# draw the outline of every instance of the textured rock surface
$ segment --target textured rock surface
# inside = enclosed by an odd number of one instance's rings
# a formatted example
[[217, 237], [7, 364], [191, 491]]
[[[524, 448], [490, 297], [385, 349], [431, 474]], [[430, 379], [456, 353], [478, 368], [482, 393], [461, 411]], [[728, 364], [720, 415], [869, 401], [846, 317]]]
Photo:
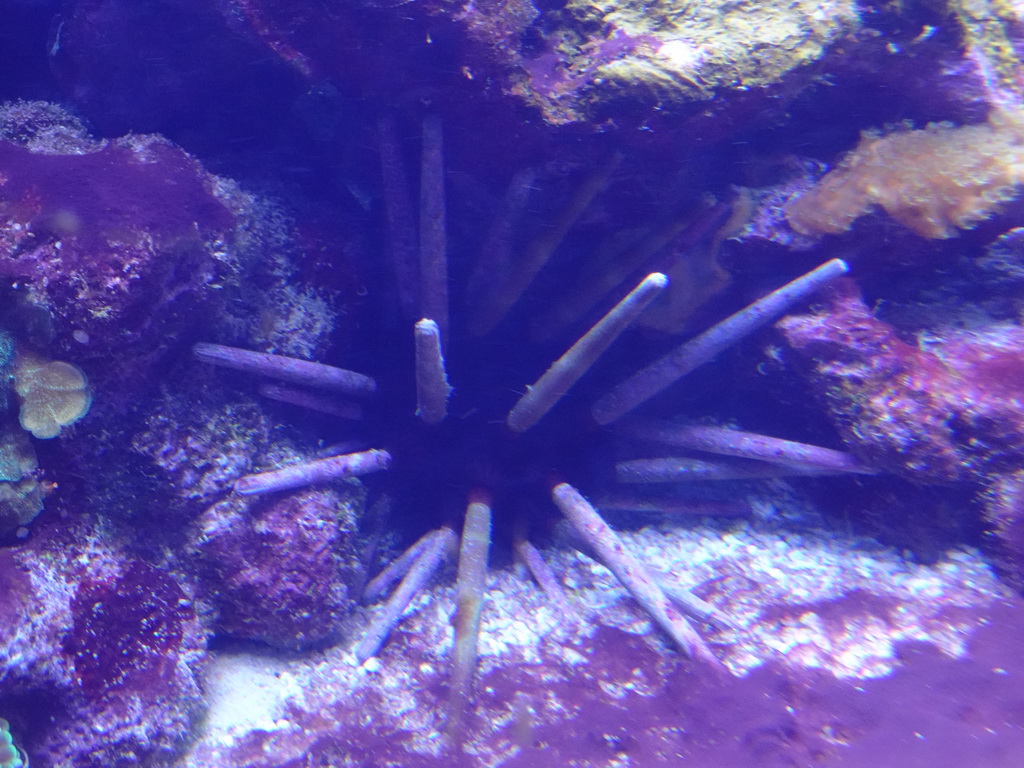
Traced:
[[338, 637], [341, 621], [354, 604], [362, 574], [354, 543], [355, 523], [352, 499], [332, 490], [309, 490], [252, 501], [235, 497], [211, 506], [197, 520], [189, 543], [198, 558], [199, 596], [213, 608], [212, 628], [221, 636], [259, 641], [284, 649], [302, 649], [324, 644]]
[[8, 108], [0, 117], [10, 138], [0, 141], [0, 169], [5, 200], [0, 208], [0, 247], [5, 253], [0, 274], [16, 287], [14, 304], [45, 318], [24, 332], [42, 351], [51, 345], [74, 352], [75, 360], [94, 359], [107, 364], [94, 375], [113, 376], [115, 364], [138, 379], [159, 353], [166, 352], [166, 334], [198, 323], [212, 298], [204, 289], [230, 271], [228, 251], [236, 216], [223, 201], [225, 189], [190, 156], [161, 137], [133, 135], [113, 140], [92, 140], [69, 116], [60, 121], [55, 106], [39, 103], [23, 103]]
[[[166, 761], [182, 748], [203, 707], [199, 681], [206, 643], [191, 601], [178, 582], [164, 571], [109, 547], [98, 534], [73, 525], [74, 532], [46, 530], [27, 545], [0, 553], [5, 621], [0, 639], [0, 706], [9, 716], [34, 764], [78, 768], [137, 765], [149, 761]], [[84, 533], [85, 545], [71, 542]]]
[[945, 482], [961, 479], [985, 479], [1021, 463], [1024, 420], [1018, 407], [1024, 362], [1024, 335], [1014, 325], [985, 334], [976, 332], [956, 334], [923, 350], [904, 341], [893, 327], [875, 318], [863, 303], [853, 282], [847, 281], [831, 291], [826, 304], [816, 313], [788, 316], [778, 324], [849, 445], [870, 463], [918, 482]]

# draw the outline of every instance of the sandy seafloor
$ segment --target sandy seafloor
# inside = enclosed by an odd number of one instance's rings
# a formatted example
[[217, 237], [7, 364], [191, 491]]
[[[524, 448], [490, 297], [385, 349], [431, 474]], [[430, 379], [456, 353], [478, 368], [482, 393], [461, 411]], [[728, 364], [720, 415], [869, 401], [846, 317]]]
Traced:
[[[849, 538], [810, 529], [798, 534], [766, 521], [780, 504], [794, 504], [793, 498], [753, 499], [755, 520], [693, 522], [684, 528], [667, 520], [621, 534], [628, 548], [670, 585], [690, 589], [713, 604], [733, 626], [700, 629], [731, 674], [741, 679], [768, 662], [795, 671], [817, 669], [852, 682], [889, 676], [901, 665], [901, 645], [914, 641], [927, 644], [949, 659], [964, 658], [975, 630], [987, 623], [987, 608], [1012, 598], [981, 554], [971, 549], [951, 549], [936, 564], [918, 564], [872, 540]], [[448, 578], [415, 600], [396, 633], [378, 656], [358, 667], [351, 650], [367, 615], [352, 620], [348, 640], [329, 649], [288, 658], [239, 647], [212, 650], [208, 681], [209, 710], [195, 743], [177, 764], [183, 767], [237, 764], [238, 756], [259, 742], [261, 751], [280, 750], [281, 763], [302, 758], [321, 733], [331, 739], [339, 717], [345, 729], [373, 723], [373, 731], [401, 734], [404, 751], [445, 761], [443, 689], [452, 648], [453, 586]], [[520, 720], [551, 725], [579, 718], [587, 705], [573, 706], [553, 692], [543, 699], [521, 692], [508, 698], [487, 684], [491, 678], [563, 682], [559, 677], [583, 673], [597, 683], [580, 698], [597, 695], [611, 701], [638, 696], [653, 699], [666, 696], [665, 683], [686, 662], [606, 569], [573, 548], [556, 548], [542, 553], [562, 579], [578, 616], [562, 616], [520, 565], [491, 571], [482, 628], [476, 727], [465, 748], [474, 765], [499, 765], [522, 751]], [[596, 635], [611, 628], [632, 637], [662, 662], [652, 668], [649, 655], [622, 658], [619, 669], [602, 669], [591, 653]], [[644, 758], [622, 750], [616, 765], [644, 765]], [[361, 711], [351, 703], [369, 701], [373, 709]]]

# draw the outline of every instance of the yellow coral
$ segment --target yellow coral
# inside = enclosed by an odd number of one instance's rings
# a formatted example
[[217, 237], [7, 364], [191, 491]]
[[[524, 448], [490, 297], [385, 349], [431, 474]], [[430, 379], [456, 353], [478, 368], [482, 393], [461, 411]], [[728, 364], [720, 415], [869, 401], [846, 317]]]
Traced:
[[986, 124], [958, 127], [947, 124], [931, 124], [922, 130], [901, 130], [885, 135], [866, 133], [852, 152], [814, 187], [787, 205], [786, 215], [793, 228], [804, 234], [838, 233], [848, 230], [856, 219], [878, 206], [916, 233], [929, 238], [947, 238], [991, 216], [1001, 203], [1013, 198], [1024, 177], [1024, 113], [1003, 111], [994, 113]]
[[15, 387], [20, 399], [19, 420], [22, 427], [40, 439], [49, 439], [57, 436], [62, 428], [75, 422], [86, 414], [91, 403], [91, 397], [85, 375], [78, 367], [66, 362], [46, 360], [31, 352], [19, 352], [15, 359], [14, 369]]

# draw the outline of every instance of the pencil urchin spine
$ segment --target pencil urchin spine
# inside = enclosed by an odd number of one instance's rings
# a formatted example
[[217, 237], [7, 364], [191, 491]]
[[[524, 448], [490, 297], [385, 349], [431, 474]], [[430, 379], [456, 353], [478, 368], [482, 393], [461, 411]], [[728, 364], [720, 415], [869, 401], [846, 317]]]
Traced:
[[472, 700], [472, 689], [476, 668], [481, 619], [486, 592], [487, 565], [491, 541], [491, 521], [492, 513], [489, 500], [475, 497], [467, 506], [463, 526], [457, 571], [454, 646], [449, 704], [448, 734], [457, 743], [461, 741], [464, 716]]
[[632, 421], [623, 425], [620, 431], [632, 437], [710, 453], [811, 469], [862, 474], [875, 474], [876, 470], [865, 466], [849, 453], [814, 445], [782, 439], [756, 433], [710, 425], [678, 425], [670, 423]]
[[630, 460], [619, 462], [615, 465], [617, 481], [625, 483], [660, 483], [679, 482], [768, 479], [803, 475], [818, 476], [844, 474], [846, 470], [841, 471], [749, 460], [706, 460], [687, 457], [656, 457]]
[[413, 561], [381, 612], [369, 626], [364, 636], [354, 650], [355, 660], [361, 665], [378, 652], [392, 629], [397, 625], [406, 609], [416, 595], [422, 591], [453, 550], [457, 541], [456, 534], [449, 528], [440, 528], [437, 535], [429, 540]]
[[534, 545], [524, 538], [517, 536], [514, 545], [516, 555], [526, 567], [547, 598], [562, 617], [573, 617], [577, 612], [570, 602], [565, 592], [551, 568]]
[[377, 123], [377, 136], [380, 159], [384, 209], [386, 218], [387, 253], [393, 270], [395, 290], [404, 315], [410, 319], [416, 316], [419, 299], [419, 279], [416, 225], [413, 203], [408, 188], [408, 175], [403, 161], [398, 134], [398, 128], [394, 117], [382, 117]]
[[321, 394], [283, 385], [266, 382], [259, 386], [258, 391], [264, 397], [308, 409], [349, 420], [357, 420], [362, 418], [362, 409], [360, 404], [338, 400]]
[[367, 583], [363, 593], [363, 602], [372, 603], [380, 599], [389, 592], [391, 588], [405, 576], [422, 553], [430, 546], [432, 541], [443, 534], [443, 529], [434, 529], [423, 535], [400, 555], [389, 563], [381, 572]]
[[391, 456], [386, 450], [374, 450], [342, 455], [295, 464], [279, 469], [244, 476], [235, 481], [234, 490], [242, 495], [249, 495], [288, 490], [321, 484], [335, 480], [359, 476], [386, 469], [390, 466]]
[[415, 360], [417, 400], [417, 414], [426, 424], [437, 424], [447, 416], [447, 401], [451, 391], [447, 378], [439, 325], [431, 319], [423, 318], [415, 324]]
[[432, 318], [437, 324], [443, 338], [448, 336], [448, 279], [443, 133], [441, 120], [434, 115], [423, 120], [420, 198], [420, 227], [419, 231], [421, 296], [420, 309], [422, 316]]
[[510, 429], [516, 433], [524, 432], [538, 422], [589, 369], [598, 358], [668, 285], [668, 278], [662, 273], [654, 273], [647, 276], [564, 354], [552, 364], [536, 383], [520, 398], [508, 415], [507, 422]]
[[599, 193], [607, 187], [615, 170], [623, 158], [620, 154], [614, 154], [607, 161], [584, 180], [552, 223], [529, 243], [513, 268], [503, 275], [495, 289], [487, 294], [484, 300], [476, 304], [474, 315], [470, 325], [470, 332], [476, 336], [484, 336], [494, 329], [504, 318], [548, 262], [568, 232]]
[[296, 384], [331, 390], [353, 395], [364, 396], [373, 394], [377, 387], [375, 380], [368, 376], [352, 371], [328, 365], [275, 354], [257, 352], [224, 345], [208, 343], [196, 343], [193, 348], [194, 356], [204, 362]]
[[674, 350], [620, 384], [596, 402], [591, 411], [598, 424], [606, 425], [636, 408], [661, 391], [759, 328], [783, 314], [787, 310], [830, 282], [847, 273], [848, 265], [840, 259], [833, 259], [749, 305]]
[[575, 529], [595, 551], [602, 562], [643, 607], [655, 622], [671, 637], [681, 650], [694, 659], [709, 662], [718, 668], [722, 665], [687, 619], [674, 608], [652, 573], [630, 553], [614, 531], [574, 487], [565, 482], [556, 486], [552, 492], [553, 500]]

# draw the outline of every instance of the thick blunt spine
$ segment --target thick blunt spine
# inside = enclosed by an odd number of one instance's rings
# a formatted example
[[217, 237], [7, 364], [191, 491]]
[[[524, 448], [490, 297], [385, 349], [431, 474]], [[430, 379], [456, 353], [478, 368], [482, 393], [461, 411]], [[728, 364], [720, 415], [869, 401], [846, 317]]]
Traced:
[[613, 172], [621, 161], [621, 155], [615, 154], [601, 167], [586, 178], [551, 225], [529, 243], [513, 269], [503, 276], [503, 281], [491, 295], [488, 301], [479, 305], [476, 315], [471, 322], [471, 334], [478, 336], [484, 336], [496, 327], [516, 303], [550, 259], [569, 231], [593, 200], [610, 182]]
[[686, 457], [658, 457], [623, 461], [616, 464], [616, 478], [619, 483], [656, 483], [705, 481], [768, 479], [803, 475], [818, 476], [843, 473], [831, 470], [747, 460], [705, 460]]
[[387, 469], [390, 464], [391, 456], [386, 450], [374, 450], [342, 455], [291, 465], [280, 469], [244, 476], [235, 481], [234, 490], [242, 495], [250, 495], [289, 490], [317, 485], [336, 480], [363, 475]]
[[296, 384], [361, 396], [368, 396], [376, 391], [377, 385], [374, 379], [362, 374], [328, 365], [274, 354], [256, 352], [218, 344], [198, 343], [193, 346], [194, 357], [204, 362]]
[[591, 411], [598, 424], [605, 425], [621, 417], [759, 328], [778, 317], [790, 308], [848, 271], [846, 263], [839, 259], [833, 259], [744, 308], [630, 377], [596, 402]]
[[448, 323], [448, 279], [443, 134], [441, 120], [435, 116], [429, 116], [423, 122], [420, 188], [420, 227], [419, 231], [421, 296], [420, 306], [421, 316], [432, 318], [437, 324], [443, 337], [447, 337]]
[[439, 535], [431, 539], [414, 561], [394, 592], [385, 604], [383, 609], [371, 624], [360, 642], [354, 650], [356, 661], [361, 665], [378, 652], [389, 634], [398, 623], [406, 609], [417, 594], [423, 590], [429, 581], [445, 561], [455, 545], [457, 538], [454, 532], [447, 527], [438, 530]]
[[538, 422], [589, 369], [617, 338], [647, 307], [668, 285], [668, 278], [662, 273], [652, 273], [645, 278], [582, 337], [561, 357], [555, 361], [534, 385], [520, 398], [507, 417], [508, 427], [515, 432], [523, 432]]
[[516, 554], [527, 568], [534, 579], [545, 595], [557, 611], [564, 616], [575, 616], [577, 612], [570, 602], [565, 592], [551, 568], [537, 549], [530, 542], [525, 539], [517, 537], [514, 546]]
[[472, 698], [472, 688], [476, 667], [481, 617], [486, 591], [487, 564], [491, 540], [491, 511], [489, 500], [475, 499], [468, 504], [464, 519], [459, 556], [456, 589], [455, 632], [452, 674], [448, 712], [449, 718], [446, 730], [454, 742], [461, 743], [464, 717]]
[[850, 454], [836, 450], [735, 429], [704, 425], [682, 426], [670, 423], [646, 422], [632, 422], [624, 425], [622, 431], [629, 436], [684, 448], [722, 455], [763, 461], [817, 470], [866, 474], [875, 474], [876, 470], [866, 467]]
[[380, 157], [388, 252], [395, 279], [396, 290], [403, 313], [409, 320], [416, 316], [419, 293], [419, 276], [416, 226], [414, 208], [409, 189], [409, 178], [403, 162], [396, 121], [391, 116], [380, 118], [377, 128], [377, 138]]
[[686, 618], [675, 609], [651, 572], [631, 554], [613, 530], [575, 488], [563, 482], [552, 490], [553, 501], [577, 531], [597, 554], [602, 562], [643, 607], [656, 623], [672, 638], [682, 651], [694, 659], [699, 659], [721, 668], [721, 663], [712, 653], [704, 641]]
[[426, 424], [437, 424], [447, 416], [447, 401], [451, 391], [447, 378], [439, 325], [432, 320], [424, 318], [415, 324], [415, 372], [417, 395], [417, 414]]
[[363, 601], [367, 603], [376, 602], [389, 592], [391, 588], [405, 576], [422, 553], [434, 539], [442, 534], [441, 529], [430, 531], [415, 542], [396, 558], [389, 563], [381, 572], [367, 583], [363, 595]]
[[362, 407], [356, 403], [342, 401], [317, 393], [278, 384], [268, 383], [262, 383], [257, 390], [264, 397], [308, 409], [349, 420], [357, 420], [362, 418]]

